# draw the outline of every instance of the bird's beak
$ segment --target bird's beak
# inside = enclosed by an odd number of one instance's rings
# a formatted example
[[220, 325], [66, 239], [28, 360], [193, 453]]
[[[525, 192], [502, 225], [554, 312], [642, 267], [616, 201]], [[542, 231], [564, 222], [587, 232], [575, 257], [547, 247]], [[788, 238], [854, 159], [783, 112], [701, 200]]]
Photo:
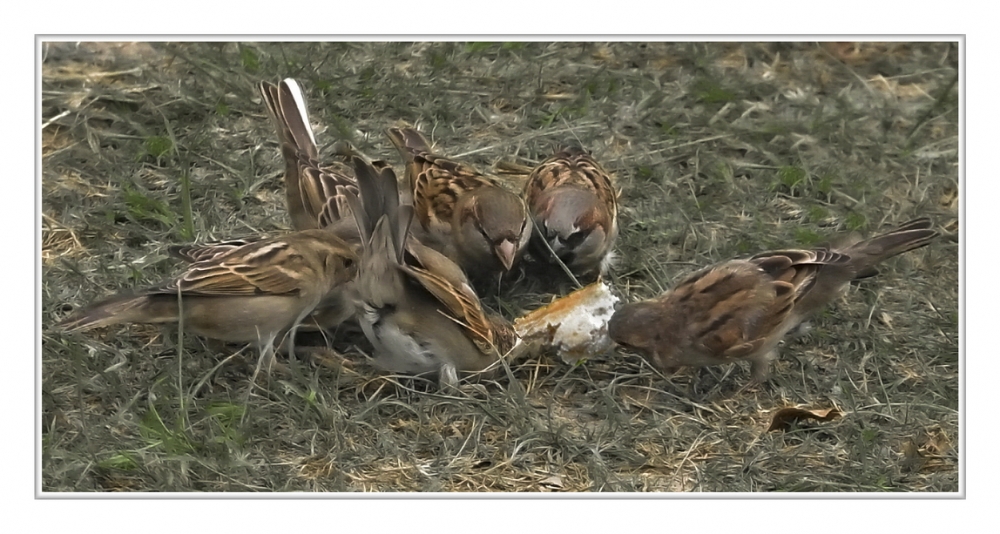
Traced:
[[516, 250], [515, 244], [510, 240], [503, 240], [502, 242], [495, 246], [495, 253], [503, 265], [506, 271], [509, 271], [512, 267], [515, 258]]

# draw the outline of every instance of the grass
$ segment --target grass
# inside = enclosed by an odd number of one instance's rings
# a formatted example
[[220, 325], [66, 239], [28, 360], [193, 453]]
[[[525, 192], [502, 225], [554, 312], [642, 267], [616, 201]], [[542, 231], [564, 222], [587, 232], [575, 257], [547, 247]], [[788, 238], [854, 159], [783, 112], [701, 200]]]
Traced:
[[[957, 47], [948, 43], [863, 43], [851, 48], [811, 43], [183, 43], [145, 44], [51, 43], [44, 54], [42, 89], [43, 142], [42, 483], [43, 491], [589, 491], [958, 492], [958, 467]], [[573, 367], [548, 354], [510, 363], [510, 374], [448, 396], [422, 380], [381, 373], [366, 363], [367, 342], [353, 331], [332, 332], [330, 344], [348, 363], [331, 354], [289, 364], [292, 374], [274, 374], [244, 402], [255, 358], [249, 351], [183, 336], [180, 357], [176, 331], [134, 325], [69, 336], [49, 329], [71, 309], [116, 291], [161, 282], [178, 270], [165, 247], [181, 242], [287, 232], [282, 162], [254, 83], [288, 76], [299, 78], [311, 105], [310, 115], [325, 156], [336, 139], [348, 138], [367, 154], [400, 163], [381, 131], [401, 121], [418, 125], [444, 151], [485, 169], [504, 159], [531, 166], [564, 142], [580, 142], [614, 173], [622, 190], [620, 260], [609, 281], [627, 301], [654, 296], [702, 265], [771, 248], [818, 244], [845, 233], [869, 234], [920, 215], [929, 215], [946, 234], [930, 246], [886, 263], [879, 277], [860, 282], [811, 321], [811, 329], [784, 342], [771, 387], [737, 392], [750, 377], [747, 366], [726, 366], [662, 377], [636, 356], [617, 351]], [[511, 318], [569, 290], [570, 283], [556, 276], [512, 280], [485, 301]], [[772, 414], [785, 406], [842, 410], [840, 418], [766, 433]]]

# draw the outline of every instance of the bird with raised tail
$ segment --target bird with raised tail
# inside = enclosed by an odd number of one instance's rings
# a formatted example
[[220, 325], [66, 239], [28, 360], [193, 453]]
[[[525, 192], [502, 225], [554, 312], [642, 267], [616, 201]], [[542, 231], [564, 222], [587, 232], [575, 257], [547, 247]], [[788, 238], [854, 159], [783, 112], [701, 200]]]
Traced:
[[495, 363], [517, 343], [512, 326], [504, 319], [484, 309], [461, 268], [447, 257], [412, 238], [407, 239], [413, 214], [412, 206], [400, 205], [396, 177], [389, 166], [377, 169], [360, 157], [354, 156], [353, 161], [361, 197], [349, 197], [364, 245], [356, 286], [360, 301], [359, 323], [375, 349], [375, 363], [389, 371], [413, 374], [435, 374], [443, 387], [457, 385], [459, 373], [483, 371]]
[[302, 90], [294, 79], [286, 78], [277, 85], [264, 81], [258, 83], [258, 88], [277, 135], [280, 148], [286, 165], [285, 180], [287, 205], [293, 228], [299, 230], [326, 228], [344, 220], [347, 232], [354, 232], [354, 223], [346, 200], [348, 191], [357, 194], [357, 186], [352, 171], [347, 165], [337, 162], [320, 162], [315, 136], [310, 125], [306, 103]]

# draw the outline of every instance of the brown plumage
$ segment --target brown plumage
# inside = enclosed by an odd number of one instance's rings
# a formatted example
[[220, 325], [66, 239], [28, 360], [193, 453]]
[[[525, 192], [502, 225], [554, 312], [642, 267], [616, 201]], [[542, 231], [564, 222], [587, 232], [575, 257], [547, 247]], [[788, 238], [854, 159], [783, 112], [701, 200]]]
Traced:
[[532, 224], [523, 200], [470, 166], [434, 154], [425, 138], [417, 130], [408, 128], [389, 128], [387, 134], [406, 162], [406, 174], [412, 195], [417, 224], [414, 233], [422, 243], [446, 255], [468, 272], [473, 273], [509, 271], [521, 256], [531, 236]]
[[[353, 318], [356, 313], [356, 297], [353, 278], [334, 287], [320, 302], [302, 323], [302, 328], [307, 331], [322, 329], [332, 329]], [[230, 252], [235, 249], [261, 241], [264, 238], [245, 238], [174, 246], [167, 248], [171, 256], [190, 263], [210, 260]], [[336, 222], [325, 229], [340, 238], [356, 253], [360, 252], [360, 238], [357, 233], [357, 227], [352, 218]]]
[[350, 198], [365, 249], [361, 257], [357, 288], [362, 303], [359, 320], [366, 335], [375, 347], [376, 363], [388, 370], [413, 374], [436, 373], [442, 385], [455, 385], [459, 371], [482, 371], [491, 365], [510, 348], [500, 341], [510, 342], [512, 329], [509, 324], [484, 310], [461, 268], [444, 255], [407, 236], [413, 213], [411, 205], [399, 205], [396, 176], [389, 167], [377, 170], [357, 156], [353, 160], [362, 198]]
[[[257, 85], [277, 135], [280, 148], [286, 164], [285, 183], [287, 206], [295, 230], [324, 229], [332, 232], [360, 251], [360, 239], [347, 200], [347, 194], [357, 194], [357, 187], [352, 168], [338, 162], [320, 162], [315, 137], [310, 125], [304, 95], [298, 83], [293, 78], [287, 78], [276, 85], [263, 81]], [[333, 328], [354, 316], [352, 282], [336, 289], [324, 298], [305, 323], [307, 327]], [[210, 254], [224, 249], [230, 242], [195, 246], [199, 254]], [[194, 250], [188, 250], [190, 257]], [[183, 257], [179, 252], [174, 254]]]
[[197, 243], [185, 245], [176, 245], [168, 247], [168, 251], [171, 256], [189, 263], [192, 263], [209, 260], [228, 253], [234, 250], [262, 240], [260, 239], [244, 238], [202, 243]]
[[[612, 249], [618, 234], [617, 213], [617, 193], [611, 175], [582, 148], [565, 148], [541, 163], [531, 172], [526, 183], [524, 195], [535, 224], [553, 252], [577, 275], [604, 274], [613, 258]], [[551, 254], [542, 244], [539, 248], [544, 258]]]
[[617, 343], [640, 353], [661, 371], [670, 372], [680, 366], [711, 366], [745, 359], [752, 362], [752, 376], [759, 381], [766, 379], [770, 360], [776, 357], [776, 347], [785, 334], [811, 314], [832, 301], [851, 280], [873, 275], [877, 264], [891, 257], [928, 244], [937, 234], [928, 218], [918, 218], [887, 233], [838, 249], [786, 250], [766, 252], [745, 260], [726, 261], [696, 272], [659, 297], [645, 301], [625, 305], [616, 312], [609, 323], [609, 334]]
[[347, 192], [357, 193], [357, 187], [350, 168], [337, 162], [320, 163], [315, 137], [310, 126], [305, 100], [301, 89], [294, 79], [288, 78], [275, 85], [265, 81], [259, 83], [258, 88], [277, 134], [280, 148], [286, 164], [285, 180], [287, 205], [293, 228], [297, 230], [325, 228], [343, 219], [351, 219], [346, 199]]
[[294, 354], [294, 336], [296, 327], [323, 299], [355, 276], [358, 257], [349, 245], [330, 232], [321, 230], [308, 230], [242, 245], [194, 256], [204, 258], [191, 264], [177, 279], [130, 294], [118, 295], [78, 310], [58, 325], [61, 329], [72, 332], [123, 323], [177, 323], [183, 315], [185, 331], [196, 335], [231, 342], [255, 343], [261, 351], [261, 363], [270, 363], [274, 353], [273, 342], [279, 335], [289, 330], [290, 351]]

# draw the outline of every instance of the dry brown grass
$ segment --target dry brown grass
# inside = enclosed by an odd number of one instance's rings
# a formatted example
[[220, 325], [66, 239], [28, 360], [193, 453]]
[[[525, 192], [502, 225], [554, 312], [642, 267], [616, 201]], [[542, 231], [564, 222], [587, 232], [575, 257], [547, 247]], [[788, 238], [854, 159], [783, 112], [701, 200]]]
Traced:
[[[45, 47], [42, 84], [43, 216], [42, 488], [48, 491], [958, 491], [958, 175], [957, 46], [953, 43], [768, 44], [720, 43], [303, 43], [183, 43], [153, 44], [51, 43]], [[222, 361], [239, 349], [186, 338], [180, 357], [175, 333], [136, 325], [69, 337], [48, 329], [69, 309], [121, 289], [159, 282], [177, 270], [165, 249], [171, 243], [286, 232], [290, 225], [283, 205], [282, 162], [253, 83], [295, 76], [307, 92], [322, 151], [346, 138], [371, 155], [398, 161], [381, 130], [400, 121], [418, 125], [446, 152], [486, 168], [502, 160], [531, 165], [566, 140], [577, 140], [616, 173], [623, 192], [623, 229], [612, 284], [628, 300], [652, 297], [698, 266], [770, 248], [814, 244], [846, 231], [869, 233], [919, 215], [930, 215], [947, 234], [930, 246], [887, 263], [880, 277], [859, 283], [815, 320], [807, 334], [785, 341], [772, 387], [737, 393], [749, 376], [746, 367], [720, 367], [663, 378], [637, 357], [618, 353], [571, 367], [548, 355], [511, 363], [511, 374], [457, 396], [442, 395], [423, 381], [377, 373], [359, 353], [370, 348], [355, 332], [338, 332], [331, 345], [349, 359], [345, 367], [332, 356], [290, 365], [293, 374], [275, 374], [244, 403], [253, 355]], [[486, 299], [510, 318], [569, 289], [569, 283], [523, 278]], [[842, 418], [768, 433], [771, 414], [785, 406], [841, 409]], [[186, 218], [181, 183], [190, 178], [192, 217]]]

